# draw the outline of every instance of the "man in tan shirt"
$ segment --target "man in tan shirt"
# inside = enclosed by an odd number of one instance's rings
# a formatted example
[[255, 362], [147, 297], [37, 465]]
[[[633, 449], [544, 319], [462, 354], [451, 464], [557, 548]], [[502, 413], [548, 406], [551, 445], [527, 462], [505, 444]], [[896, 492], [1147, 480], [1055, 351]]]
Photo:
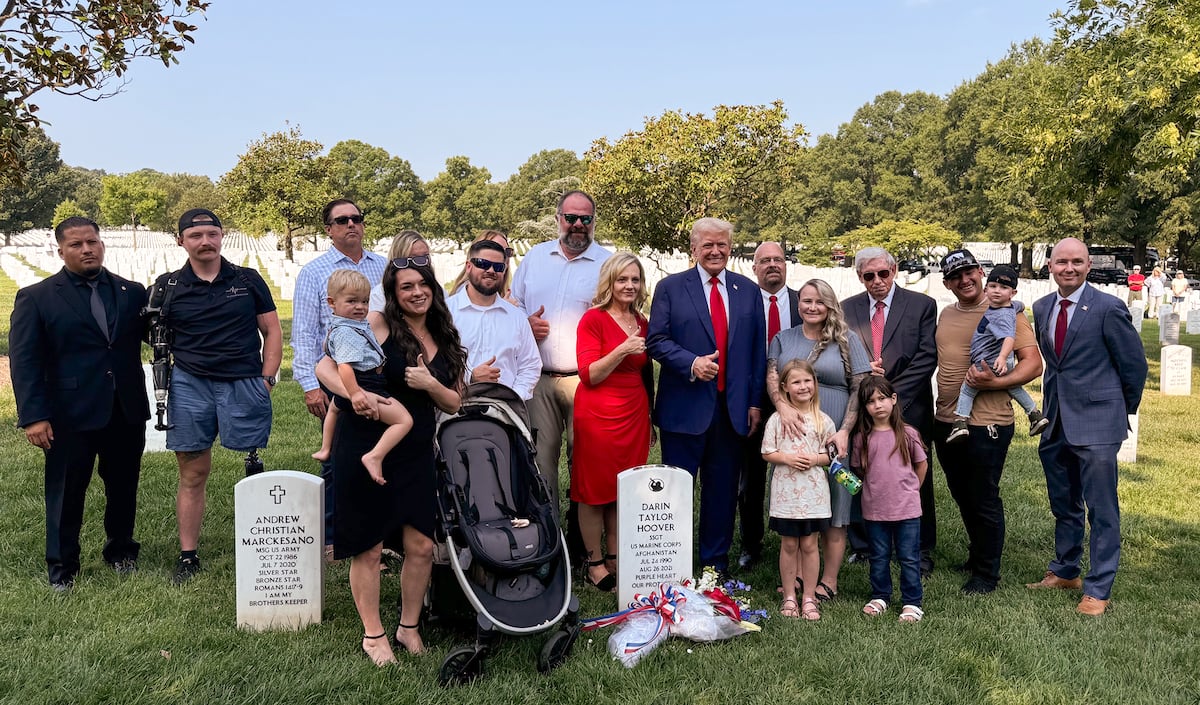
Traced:
[[[985, 296], [983, 270], [969, 251], [962, 249], [949, 252], [941, 262], [944, 286], [956, 297], [956, 303], [942, 312], [936, 331], [938, 361], [934, 440], [949, 490], [959, 507], [969, 541], [968, 558], [962, 569], [970, 576], [961, 589], [965, 594], [985, 594], [994, 591], [1000, 579], [1000, 563], [1005, 535], [1004, 507], [999, 491], [999, 483], [1008, 449], [1014, 434], [1014, 418], [1007, 388], [1025, 384], [1042, 373], [1042, 363], [1032, 327], [1025, 316], [1018, 316], [1014, 348], [1018, 364], [1004, 376], [995, 376], [991, 371], [971, 368], [969, 342], [989, 304]], [[955, 419], [954, 411], [963, 379], [979, 390], [968, 423], [969, 435], [965, 443], [947, 444], [946, 440]]]

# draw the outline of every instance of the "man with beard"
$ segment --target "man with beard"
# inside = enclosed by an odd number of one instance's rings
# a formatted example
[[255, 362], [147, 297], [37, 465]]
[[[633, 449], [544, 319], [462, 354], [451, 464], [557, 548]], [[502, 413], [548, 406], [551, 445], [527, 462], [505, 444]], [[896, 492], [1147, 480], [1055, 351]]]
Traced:
[[[1046, 479], [1050, 506], [1055, 519], [1054, 557], [1041, 580], [1026, 587], [1084, 591], [1076, 610], [1081, 614], [1097, 617], [1105, 612], [1118, 566], [1121, 540], [1117, 485], [1117, 452], [1128, 431], [1128, 416], [1136, 413], [1142, 396], [1148, 368], [1143, 346], [1126, 307], [1116, 298], [1085, 283], [1091, 264], [1086, 244], [1075, 238], [1064, 238], [1052, 250], [1049, 269], [1059, 288], [1033, 304], [1038, 341], [1046, 366], [1043, 384], [1045, 417], [1051, 422], [1038, 447]], [[1089, 573], [1080, 579], [1085, 517], [1090, 528]]]
[[[1014, 419], [1007, 388], [1026, 384], [1043, 370], [1032, 327], [1025, 316], [1018, 316], [1014, 348], [1018, 364], [1003, 377], [974, 367], [970, 363], [970, 340], [989, 304], [985, 294], [982, 268], [969, 250], [960, 249], [949, 252], [941, 261], [944, 286], [957, 298], [954, 305], [943, 310], [935, 334], [938, 357], [934, 439], [948, 487], [960, 510], [969, 541], [968, 558], [962, 569], [970, 576], [962, 588], [964, 594], [987, 594], [995, 590], [1000, 579], [1000, 563], [1005, 537], [1004, 509], [998, 486], [1014, 431]], [[968, 422], [969, 437], [966, 443], [948, 444], [946, 440], [952, 428], [959, 391], [963, 381], [980, 390]]]
[[[893, 386], [899, 400], [904, 421], [918, 431], [927, 447], [931, 444], [933, 428], [933, 397], [930, 382], [937, 364], [935, 335], [937, 314], [935, 300], [923, 294], [905, 289], [896, 284], [898, 269], [896, 259], [884, 248], [873, 247], [860, 250], [855, 257], [856, 274], [866, 290], [842, 302], [847, 325], [858, 334], [871, 351], [873, 364]], [[936, 544], [936, 527], [932, 472], [927, 472], [920, 489], [921, 517], [920, 563], [923, 577], [929, 575], [933, 568], [932, 551]], [[849, 536], [852, 550], [861, 555], [868, 553], [869, 546], [863, 524], [859, 518], [850, 527]], [[856, 495], [854, 502], [858, 506], [862, 499]]]
[[494, 241], [485, 240], [474, 243], [469, 250], [466, 267], [467, 283], [459, 292], [447, 299], [447, 305], [468, 355], [466, 375], [466, 382], [497, 382], [514, 390], [522, 399], [529, 400], [538, 381], [542, 366], [536, 343], [523, 311], [497, 295], [504, 282], [506, 259], [504, 248]]
[[[764, 533], [764, 515], [767, 463], [763, 460], [761, 448], [763, 423], [748, 437], [743, 468], [738, 490], [738, 509], [742, 550], [737, 566], [743, 570], [751, 569], [761, 558]], [[764, 242], [756, 249], [752, 268], [760, 290], [766, 323], [766, 340], [768, 347], [771, 339], [780, 331], [799, 324], [797, 291], [786, 287], [786, 259], [781, 245], [771, 242]], [[769, 397], [764, 387], [761, 396], [759, 408], [772, 409]]]
[[154, 287], [169, 287], [159, 319], [171, 332], [174, 361], [167, 412], [172, 427], [167, 431], [166, 446], [176, 452], [180, 475], [176, 507], [181, 550], [172, 581], [178, 585], [199, 572], [198, 542], [206, 501], [206, 484], [212, 469], [211, 447], [219, 434], [223, 447], [243, 453], [267, 446], [272, 420], [271, 394], [282, 359], [282, 334], [276, 308], [267, 285], [257, 271], [233, 265], [221, 256], [223, 233], [218, 216], [206, 209], [191, 209], [180, 218], [177, 242], [187, 251], [188, 261], [180, 271], [161, 276]]
[[146, 298], [144, 286], [115, 275], [103, 267], [104, 249], [96, 223], [84, 217], [71, 217], [59, 223], [54, 232], [64, 269], [41, 282], [21, 289], [16, 293], [9, 336], [11, 374], [17, 409], [17, 423], [31, 444], [43, 450], [45, 462], [46, 560], [51, 588], [62, 593], [70, 589], [80, 568], [80, 538], [86, 492], [97, 460], [106, 500], [104, 525], [107, 538], [102, 554], [105, 562], [122, 575], [136, 570], [139, 545], [133, 538], [137, 491], [149, 409], [139, 351], [146, 326], [138, 314]]
[[746, 437], [759, 427], [766, 370], [766, 326], [760, 291], [752, 280], [726, 270], [733, 235], [733, 224], [716, 218], [701, 218], [692, 226], [691, 251], [696, 267], [664, 278], [654, 290], [646, 348], [661, 365], [653, 419], [659, 427], [663, 462], [689, 471], [700, 480], [699, 557], [702, 564], [723, 573], [728, 571], [728, 553], [732, 542], [738, 486]]
[[[579, 322], [596, 294], [601, 266], [612, 253], [594, 242], [595, 201], [583, 191], [574, 190], [563, 194], [557, 205], [556, 218], [560, 235], [557, 240], [540, 243], [529, 250], [514, 274], [511, 293], [526, 314], [541, 357], [542, 370], [529, 405], [531, 423], [537, 430], [536, 452], [539, 469], [549, 484], [557, 502], [559, 491], [558, 469], [563, 437], [565, 432], [569, 459], [572, 445], [572, 426], [574, 395], [579, 382], [576, 354], [576, 335]], [[582, 542], [575, 544], [578, 532], [568, 526], [570, 553], [574, 560], [582, 556]]]

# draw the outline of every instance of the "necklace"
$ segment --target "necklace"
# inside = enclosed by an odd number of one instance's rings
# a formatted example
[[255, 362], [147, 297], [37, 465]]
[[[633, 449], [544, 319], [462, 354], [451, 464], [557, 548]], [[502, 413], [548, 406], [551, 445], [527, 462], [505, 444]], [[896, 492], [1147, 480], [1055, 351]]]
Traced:
[[635, 314], [630, 313], [629, 316], [630, 322], [627, 323], [616, 315], [615, 310], [610, 310], [610, 316], [626, 331], [632, 334], [638, 332], [640, 325]]

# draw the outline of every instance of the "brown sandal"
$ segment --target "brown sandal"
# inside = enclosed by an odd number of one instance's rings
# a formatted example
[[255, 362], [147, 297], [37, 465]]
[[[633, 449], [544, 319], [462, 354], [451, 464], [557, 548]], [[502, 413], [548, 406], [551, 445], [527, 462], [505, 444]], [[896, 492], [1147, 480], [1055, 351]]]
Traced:
[[782, 603], [779, 610], [782, 617], [797, 618], [800, 616], [797, 602], [795, 598], [785, 598]]
[[819, 621], [821, 617], [818, 601], [812, 598], [805, 598], [803, 601], [802, 614], [803, 618], [808, 621]]

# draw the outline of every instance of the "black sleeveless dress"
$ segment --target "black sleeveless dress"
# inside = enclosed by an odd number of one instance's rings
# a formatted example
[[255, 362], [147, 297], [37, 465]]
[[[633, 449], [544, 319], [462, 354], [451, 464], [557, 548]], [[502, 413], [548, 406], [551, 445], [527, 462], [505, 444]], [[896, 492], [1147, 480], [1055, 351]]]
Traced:
[[[383, 461], [383, 473], [388, 484], [378, 485], [370, 478], [360, 459], [377, 443], [386, 425], [346, 410], [339, 414], [332, 445], [332, 459], [334, 479], [334, 537], [335, 557], [341, 560], [358, 554], [396, 535], [405, 524], [432, 538], [435, 526], [435, 466], [434, 443], [436, 407], [427, 392], [410, 388], [405, 381], [406, 361], [391, 337], [382, 344], [387, 359], [383, 371], [387, 389], [394, 401], [404, 405], [413, 419], [413, 428]], [[446, 362], [440, 351], [427, 365], [433, 376], [444, 385], [451, 386]]]

